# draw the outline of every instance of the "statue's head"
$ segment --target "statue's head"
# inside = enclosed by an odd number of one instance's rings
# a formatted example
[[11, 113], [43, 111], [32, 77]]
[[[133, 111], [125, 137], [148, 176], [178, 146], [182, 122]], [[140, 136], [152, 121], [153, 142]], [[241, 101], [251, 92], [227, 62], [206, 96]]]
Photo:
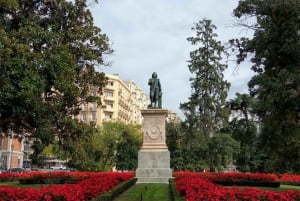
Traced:
[[152, 78], [157, 78], [157, 73], [155, 72], [152, 73]]

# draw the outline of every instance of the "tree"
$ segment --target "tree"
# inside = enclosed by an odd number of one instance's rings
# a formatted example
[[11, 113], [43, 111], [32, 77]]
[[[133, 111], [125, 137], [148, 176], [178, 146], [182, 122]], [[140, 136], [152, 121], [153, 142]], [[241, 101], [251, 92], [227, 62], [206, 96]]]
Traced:
[[232, 138], [240, 143], [240, 149], [237, 155], [235, 166], [236, 164], [239, 171], [247, 172], [256, 170], [257, 163], [259, 159], [257, 156], [260, 154], [258, 154], [257, 139], [258, 135], [257, 131], [260, 125], [260, 123], [256, 121], [256, 117], [253, 111], [255, 108], [255, 104], [256, 102], [254, 98], [249, 95], [245, 94], [241, 94], [237, 93], [235, 99], [229, 101], [229, 105], [232, 114], [236, 114], [234, 118], [230, 121], [230, 126], [232, 133]]
[[234, 157], [235, 153], [238, 153], [239, 145], [239, 143], [235, 140], [228, 134], [219, 133], [219, 134], [214, 136], [210, 138], [209, 143], [209, 162], [208, 160], [210, 170], [213, 171], [217, 170], [220, 171], [224, 170], [229, 164], [233, 164]]
[[121, 122], [105, 122], [101, 128], [101, 152], [100, 156], [101, 170], [110, 170], [115, 167], [120, 170], [133, 170], [137, 165], [137, 160], [138, 152], [140, 148], [142, 142], [142, 138], [141, 129], [139, 126], [131, 125], [127, 125]]
[[234, 15], [240, 20], [239, 24], [255, 31], [252, 39], [244, 38], [230, 41], [238, 48], [238, 63], [244, 61], [247, 56], [252, 55], [251, 62], [253, 63], [252, 70], [256, 73], [249, 82], [250, 95], [256, 97], [258, 101], [256, 113], [261, 119], [263, 124], [263, 129], [260, 137], [262, 148], [269, 158], [266, 162], [267, 171], [275, 171], [282, 172], [286, 170], [298, 171], [300, 167], [299, 161], [300, 155], [299, 149], [300, 103], [300, 69], [299, 65], [300, 61], [300, 41], [299, 36], [300, 22], [299, 24], [300, 15], [299, 10], [300, 2], [295, 0], [263, 0], [242, 0], [234, 11]]
[[222, 127], [226, 122], [228, 115], [227, 109], [224, 106], [230, 84], [224, 80], [223, 72], [227, 68], [227, 64], [221, 64], [222, 56], [226, 55], [225, 49], [220, 42], [216, 40], [217, 34], [214, 33], [215, 27], [210, 20], [204, 19], [197, 23], [192, 29], [196, 32], [196, 36], [186, 39], [193, 45], [198, 45], [199, 47], [190, 53], [190, 58], [188, 68], [193, 75], [190, 79], [191, 82], [192, 94], [187, 103], [183, 103], [180, 107], [184, 111], [186, 115], [191, 116], [196, 120], [189, 123], [194, 126], [202, 130], [205, 136], [210, 136]]
[[122, 131], [119, 138], [117, 143], [116, 160], [116, 168], [119, 170], [134, 170], [137, 168], [138, 164], [138, 151], [140, 150], [142, 143], [142, 139], [141, 126], [127, 125], [125, 130]]
[[75, 126], [74, 124], [72, 133], [73, 133], [81, 137], [75, 140], [71, 138], [65, 138], [63, 144], [59, 141], [54, 142], [53, 152], [56, 157], [64, 160], [68, 160], [68, 166], [81, 170], [97, 171], [102, 170], [101, 158], [102, 148], [103, 150], [102, 143], [102, 136], [99, 128], [95, 128], [95, 125], [90, 125], [85, 123], [81, 123], [77, 124], [75, 120]]
[[183, 170], [186, 163], [184, 162], [183, 151], [183, 133], [182, 128], [180, 123], [168, 122], [166, 124], [166, 142], [168, 149], [170, 153], [170, 165], [173, 170]]
[[42, 0], [27, 1], [19, 0], [0, 1], [0, 84], [0, 127], [4, 132], [10, 128], [17, 132], [24, 130], [31, 133], [36, 140], [33, 146], [36, 155], [47, 145], [53, 142], [55, 133], [63, 144], [65, 138], [77, 138], [72, 132], [72, 128], [76, 123], [72, 123], [72, 118], [80, 112], [80, 103], [93, 101], [101, 103], [99, 98], [93, 96], [88, 92], [91, 85], [98, 87], [99, 94], [106, 81], [105, 74], [95, 71], [95, 66], [104, 65], [103, 55], [111, 53], [106, 35], [102, 33], [100, 28], [93, 25], [93, 18], [87, 7], [87, 0], [77, 0], [73, 1], [61, 0], [54, 1]]
[[216, 41], [217, 34], [213, 31], [217, 28], [212, 24], [211, 20], [203, 19], [198, 22], [192, 29], [195, 33], [195, 36], [187, 38], [187, 39], [191, 44], [196, 46], [196, 49], [190, 53], [190, 58], [188, 66], [189, 70], [193, 75], [190, 79], [192, 92], [188, 102], [181, 104], [180, 107], [183, 111], [186, 117], [184, 128], [185, 130], [185, 142], [187, 143], [185, 146], [186, 152], [189, 153], [189, 160], [193, 160], [192, 163], [196, 163], [203, 158], [202, 165], [207, 167], [208, 151], [208, 141], [209, 137], [215, 134], [224, 126], [226, 126], [228, 115], [228, 111], [225, 107], [225, 101], [229, 87], [229, 83], [224, 80], [223, 72], [227, 67], [227, 65], [222, 63], [222, 56], [226, 56], [225, 50], [220, 41]]

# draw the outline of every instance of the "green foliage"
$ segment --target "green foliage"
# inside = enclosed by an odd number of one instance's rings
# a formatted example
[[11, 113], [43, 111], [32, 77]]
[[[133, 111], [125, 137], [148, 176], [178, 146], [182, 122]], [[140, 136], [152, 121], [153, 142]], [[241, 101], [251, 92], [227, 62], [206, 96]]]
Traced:
[[[119, 122], [105, 122], [101, 127], [97, 128], [93, 125], [89, 125], [84, 123], [76, 124], [78, 126], [73, 126], [73, 131], [74, 135], [68, 137], [64, 137], [63, 140], [58, 141], [53, 145], [52, 153], [60, 159], [68, 159], [68, 166], [73, 167], [79, 170], [106, 171], [112, 170], [115, 166], [119, 170], [134, 170], [137, 166], [137, 157], [142, 141], [141, 127], [136, 125], [129, 125]], [[74, 138], [74, 136], [78, 136], [78, 138]]]
[[142, 132], [140, 126], [132, 125], [127, 125], [123, 123], [119, 122], [104, 122], [102, 129], [102, 146], [101, 163], [103, 164], [103, 168], [108, 166], [110, 169], [115, 166], [120, 170], [134, 170], [137, 166], [137, 157], [142, 141]]
[[140, 149], [142, 142], [141, 136], [142, 136], [140, 127], [138, 131], [136, 128], [133, 132], [130, 132], [130, 130], [126, 130], [122, 131], [122, 132], [119, 139], [117, 143], [116, 164], [116, 168], [119, 170], [134, 170], [137, 168], [138, 162], [138, 152]]
[[216, 170], [221, 171], [225, 169], [228, 164], [233, 164], [234, 154], [238, 152], [239, 148], [239, 143], [235, 140], [228, 134], [219, 133], [209, 139], [209, 166], [211, 171], [215, 171]]
[[172, 169], [177, 170], [182, 170], [184, 166], [183, 158], [182, 153], [182, 146], [183, 138], [181, 126], [180, 124], [171, 122], [172, 123], [166, 123], [166, 142], [168, 149], [170, 152], [170, 165]]
[[229, 83], [224, 80], [223, 72], [227, 67], [227, 65], [221, 63], [222, 57], [227, 55], [225, 50], [220, 41], [216, 41], [217, 34], [214, 33], [216, 26], [212, 24], [211, 20], [202, 19], [191, 29], [196, 32], [196, 35], [187, 39], [191, 44], [196, 46], [196, 49], [190, 53], [190, 58], [188, 68], [193, 75], [190, 79], [191, 82], [192, 94], [188, 102], [180, 105], [180, 106], [187, 118], [188, 125], [201, 130], [205, 136], [210, 136], [226, 124], [228, 116], [228, 112], [226, 108], [222, 107], [225, 105], [225, 101], [229, 87]]
[[221, 128], [226, 127], [229, 113], [227, 108], [225, 107], [225, 101], [230, 84], [224, 80], [223, 72], [227, 67], [227, 65], [222, 63], [222, 56], [228, 56], [220, 41], [216, 41], [217, 35], [214, 33], [216, 26], [212, 24], [211, 20], [204, 19], [196, 23], [192, 30], [195, 31], [195, 35], [186, 39], [197, 48], [190, 53], [190, 58], [188, 66], [189, 70], [193, 75], [190, 79], [191, 83], [192, 93], [188, 102], [181, 104], [180, 107], [183, 111], [186, 117], [186, 120], [182, 126], [183, 132], [180, 152], [173, 152], [180, 156], [176, 156], [177, 161], [184, 164], [184, 169], [197, 170], [208, 169], [210, 156], [209, 147], [209, 138], [217, 133]]
[[85, 0], [68, 1], [64, 0], [54, 1], [34, 1], [11, 0], [7, 1], [0, 1], [0, 55], [1, 59], [0, 66], [0, 128], [5, 131], [11, 127], [16, 133], [24, 130], [32, 133], [36, 141], [34, 146], [35, 156], [39, 155], [42, 149], [39, 145], [46, 146], [54, 141], [54, 134], [58, 134], [61, 144], [70, 140], [61, 140], [74, 134], [72, 127], [79, 123], [72, 120], [72, 116], [76, 116], [80, 110], [80, 103], [90, 101], [96, 101], [100, 104], [100, 99], [92, 96], [88, 93], [90, 84], [96, 86], [100, 92], [106, 81], [105, 75], [95, 71], [95, 66], [104, 65], [103, 55], [111, 53], [106, 35], [101, 32], [100, 28], [94, 26], [92, 17]]
[[254, 121], [255, 114], [252, 112], [255, 107], [256, 102], [254, 98], [246, 94], [241, 94], [237, 93], [235, 99], [229, 101], [229, 106], [232, 112], [240, 114], [240, 116], [231, 120], [230, 125], [231, 134], [233, 139], [234, 139], [240, 143], [240, 149], [235, 159], [235, 164], [238, 170], [243, 172], [256, 171], [257, 169], [257, 164], [259, 163], [257, 141], [257, 130], [259, 126], [258, 122]]
[[20, 178], [19, 180], [19, 184], [22, 185], [42, 184], [64, 184], [68, 183], [69, 184], [73, 184], [78, 182], [84, 179], [80, 178], [73, 178], [70, 176], [65, 176], [57, 178], [46, 178], [41, 175], [38, 175], [32, 178]]
[[[54, 144], [53, 151], [54, 155], [61, 159], [68, 160], [68, 166], [73, 167], [79, 170], [95, 170], [93, 171], [101, 170], [99, 162], [99, 156], [98, 152], [101, 150], [101, 146], [99, 146], [101, 139], [101, 135], [98, 129], [96, 129], [93, 125], [89, 125], [84, 123], [76, 124], [72, 127], [74, 135], [67, 137], [66, 136], [62, 139], [58, 141]], [[77, 138], [74, 136], [78, 136]]]
[[[257, 74], [249, 81], [250, 94], [258, 99], [257, 105], [255, 109], [256, 114], [261, 118], [263, 125], [263, 129], [260, 136], [261, 140], [260, 147], [267, 156], [265, 166], [267, 171], [280, 171], [288, 170], [295, 171], [299, 170], [299, 129], [300, 111], [299, 107], [300, 103], [300, 93], [299, 89], [300, 85], [300, 69], [299, 64], [300, 60], [299, 17], [300, 2], [292, 0], [267, 0], [263, 1], [257, 0], [242, 0], [234, 11], [234, 15], [240, 20], [240, 24], [255, 31], [252, 39], [243, 38], [230, 41], [238, 48], [238, 63], [243, 62], [248, 55], [252, 55], [251, 62], [253, 63], [252, 70]], [[296, 135], [292, 134], [297, 131]]]
[[278, 188], [280, 187], [280, 183], [279, 181], [275, 182], [277, 181], [240, 181], [222, 180], [217, 180], [213, 182], [215, 183], [224, 186], [236, 186], [257, 187], [263, 187]]
[[172, 201], [183, 201], [184, 199], [184, 198], [180, 196], [178, 191], [177, 191], [174, 179], [169, 179], [169, 200]]

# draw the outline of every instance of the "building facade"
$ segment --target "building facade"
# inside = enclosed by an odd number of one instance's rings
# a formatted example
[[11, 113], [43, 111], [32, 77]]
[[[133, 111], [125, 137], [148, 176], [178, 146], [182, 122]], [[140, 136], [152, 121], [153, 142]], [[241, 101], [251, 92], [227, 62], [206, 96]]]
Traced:
[[90, 89], [90, 93], [95, 96], [100, 96], [102, 105], [98, 107], [97, 103], [86, 103], [82, 104], [82, 110], [77, 118], [86, 123], [93, 121], [96, 125], [100, 125], [106, 121], [120, 121], [127, 124], [131, 123], [134, 124], [142, 124], [142, 117], [140, 111], [142, 109], [146, 109], [149, 103], [149, 98], [142, 89], [137, 86], [134, 81], [122, 81], [118, 75], [112, 75], [106, 74], [108, 81], [106, 85], [103, 90], [102, 95], [97, 92], [92, 86]]
[[178, 114], [170, 110], [168, 110], [167, 119], [166, 119], [168, 123], [180, 123], [182, 121], [181, 118], [177, 115]]
[[16, 133], [10, 129], [8, 129], [8, 131], [0, 133], [0, 169], [5, 170], [12, 168], [23, 167], [23, 165], [24, 161], [28, 159], [29, 153], [29, 144], [27, 140], [26, 139], [28, 134], [24, 132], [18, 133]]

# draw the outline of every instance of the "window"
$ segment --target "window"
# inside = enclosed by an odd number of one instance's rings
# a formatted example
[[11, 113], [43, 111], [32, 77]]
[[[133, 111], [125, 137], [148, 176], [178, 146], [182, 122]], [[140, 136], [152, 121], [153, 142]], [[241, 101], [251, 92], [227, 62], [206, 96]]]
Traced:
[[112, 114], [108, 113], [105, 113], [105, 119], [112, 119]]
[[87, 116], [86, 112], [82, 112], [82, 121], [86, 122], [87, 120]]
[[104, 94], [105, 96], [109, 97], [113, 97], [113, 92], [109, 91], [105, 91]]
[[108, 108], [113, 108], [113, 103], [107, 103], [106, 106]]
[[107, 86], [113, 86], [114, 84], [114, 82], [113, 81], [109, 81], [107, 84]]
[[96, 112], [91, 112], [91, 119], [92, 121], [96, 121], [97, 117], [96, 119]]
[[97, 91], [92, 91], [91, 94], [92, 92], [92, 96], [96, 97], [97, 95]]

